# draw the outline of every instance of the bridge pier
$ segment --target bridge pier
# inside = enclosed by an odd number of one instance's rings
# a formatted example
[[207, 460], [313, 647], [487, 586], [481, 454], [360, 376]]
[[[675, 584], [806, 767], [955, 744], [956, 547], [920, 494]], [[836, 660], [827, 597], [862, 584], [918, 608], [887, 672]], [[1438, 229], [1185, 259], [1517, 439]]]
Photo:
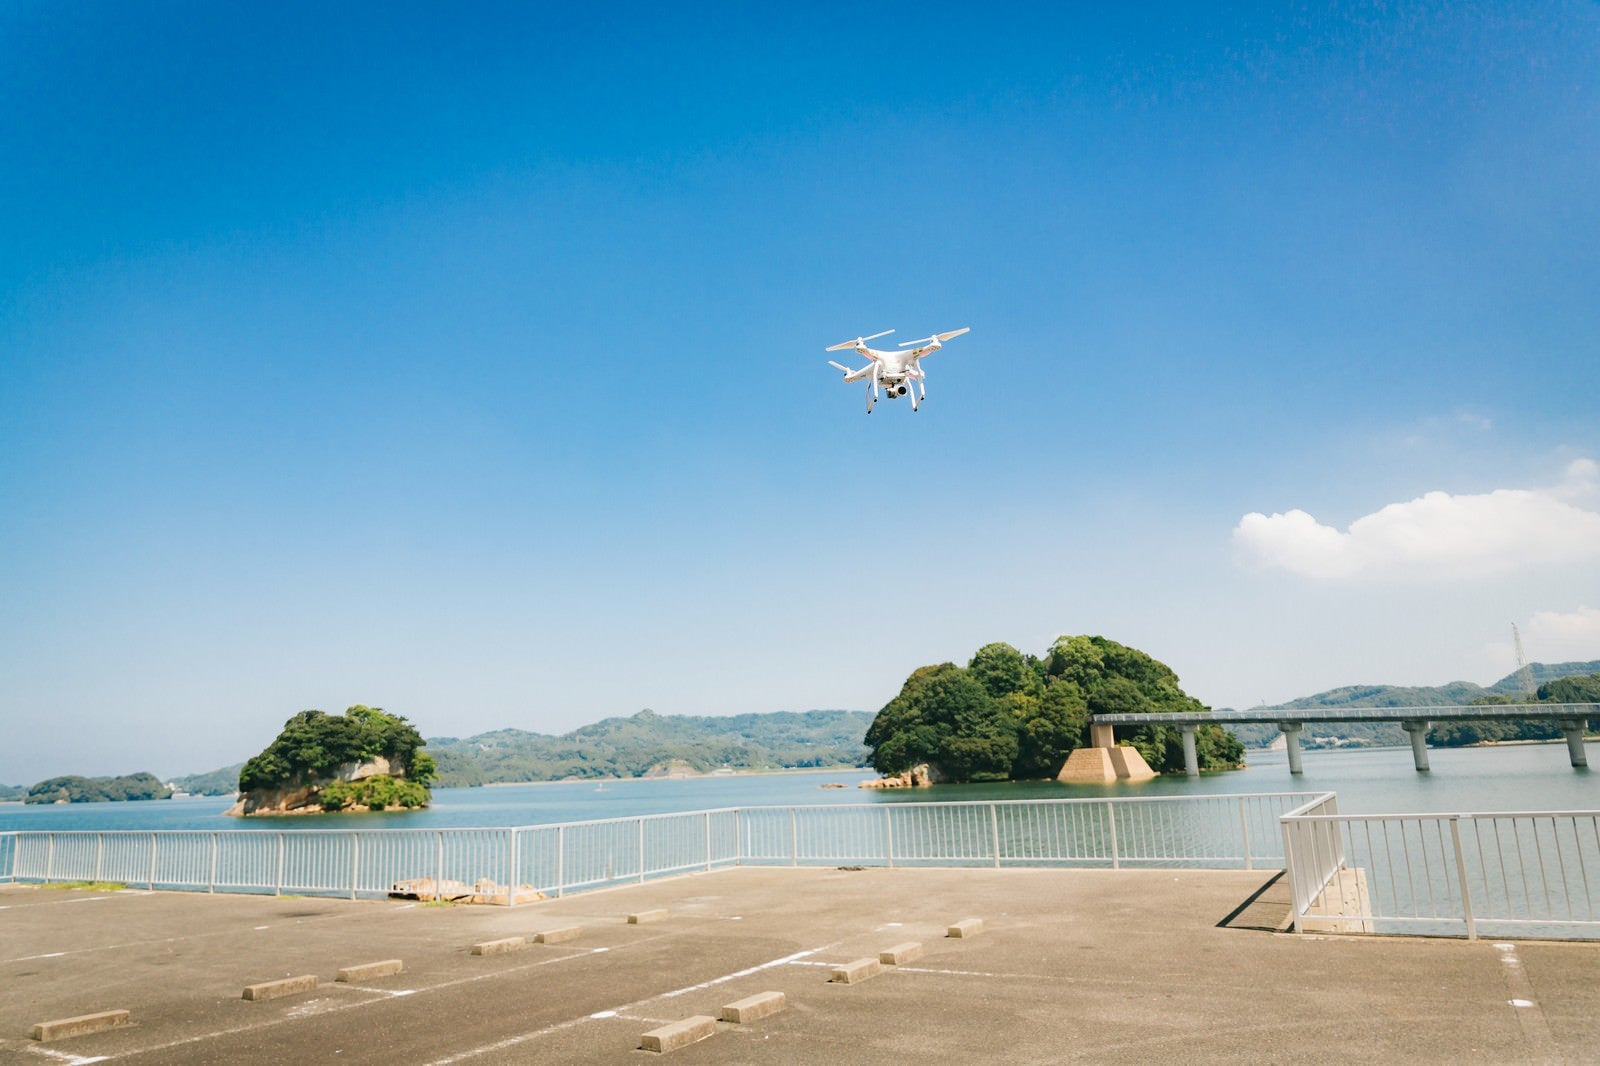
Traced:
[[1583, 741], [1584, 720], [1564, 720], [1559, 723], [1565, 735], [1571, 764], [1575, 768], [1586, 768], [1588, 764]]
[[1199, 776], [1199, 772], [1196, 743], [1196, 734], [1198, 726], [1194, 724], [1182, 724], [1181, 728], [1186, 776], [1195, 777]]
[[1431, 725], [1429, 721], [1410, 720], [1401, 722], [1402, 729], [1409, 733], [1416, 771], [1425, 772], [1430, 771], [1426, 745], [1426, 735]]
[[1279, 727], [1285, 737], [1289, 769], [1292, 775], [1299, 775], [1303, 773], [1301, 761], [1300, 734], [1304, 724], [1300, 722], [1280, 722]]

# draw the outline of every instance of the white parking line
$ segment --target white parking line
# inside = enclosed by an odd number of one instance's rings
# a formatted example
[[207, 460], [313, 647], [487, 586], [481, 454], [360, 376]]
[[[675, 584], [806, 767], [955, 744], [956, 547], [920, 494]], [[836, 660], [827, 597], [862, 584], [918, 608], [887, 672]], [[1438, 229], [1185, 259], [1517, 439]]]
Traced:
[[[571, 1029], [591, 1020], [634, 1017], [629, 1013], [654, 1001], [672, 998], [712, 987], [773, 968], [800, 963], [808, 957], [834, 949], [842, 940], [795, 953], [689, 986], [650, 996], [622, 1005], [549, 1025], [543, 1028], [463, 1051], [431, 1062], [426, 1066], [446, 1066], [479, 1056], [505, 1050], [551, 1034]], [[646, 1020], [657, 1020], [645, 1015]]]
[[86, 1057], [73, 1055], [69, 1053], [33, 1045], [24, 1049], [33, 1053], [70, 1066], [85, 1066], [105, 1060], [105, 1056]]
[[[354, 1009], [384, 1002], [391, 998], [435, 991], [485, 980], [498, 980], [509, 974], [584, 958], [610, 949], [592, 948], [575, 953], [555, 956], [527, 964], [445, 981], [419, 989], [391, 991], [348, 985], [335, 985], [328, 990], [340, 995], [349, 991], [366, 992], [368, 996], [338, 1004], [318, 999], [316, 1010], [308, 1013], [325, 1014]], [[149, 1053], [263, 1029], [298, 1020], [291, 1013], [246, 1025], [233, 1027], [158, 1044], [133, 1048], [109, 1057], [113, 1059]], [[634, 941], [629, 947], [664, 938], [666, 933]]]

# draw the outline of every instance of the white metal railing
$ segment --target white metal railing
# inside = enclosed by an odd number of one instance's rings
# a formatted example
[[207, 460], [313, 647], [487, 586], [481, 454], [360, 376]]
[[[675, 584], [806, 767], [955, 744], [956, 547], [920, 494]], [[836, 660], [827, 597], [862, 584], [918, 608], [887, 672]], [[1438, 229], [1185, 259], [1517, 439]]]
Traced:
[[16, 832], [0, 832], [0, 883], [7, 883], [15, 880], [14, 870], [15, 866], [16, 838]]
[[1250, 869], [1282, 863], [1281, 837], [1272, 824], [1286, 811], [1307, 801], [1309, 793], [1154, 798], [941, 803], [883, 802], [863, 805], [733, 808], [551, 825], [478, 829], [131, 831], [19, 832], [11, 835], [10, 864], [0, 863], [0, 877], [21, 881], [110, 881], [161, 889], [368, 896], [404, 891], [426, 896], [467, 897], [510, 905], [547, 895], [736, 865], [1106, 866], [1154, 865]]
[[1293, 918], [1297, 929], [1447, 935], [1600, 938], [1600, 811], [1566, 811], [1385, 815], [1342, 815], [1310, 804], [1283, 817], [1287, 873], [1293, 890]]

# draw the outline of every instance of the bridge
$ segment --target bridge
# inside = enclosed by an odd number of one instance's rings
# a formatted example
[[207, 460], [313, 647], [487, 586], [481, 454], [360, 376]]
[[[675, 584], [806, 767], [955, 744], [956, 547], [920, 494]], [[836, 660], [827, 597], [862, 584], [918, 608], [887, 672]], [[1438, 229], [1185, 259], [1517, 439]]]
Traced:
[[1194, 732], [1201, 724], [1264, 723], [1277, 725], [1285, 736], [1290, 774], [1302, 774], [1300, 734], [1305, 722], [1398, 722], [1409, 735], [1417, 771], [1429, 771], [1425, 736], [1433, 722], [1472, 720], [1538, 720], [1558, 722], [1566, 738], [1571, 764], [1574, 768], [1588, 767], [1583, 741], [1585, 720], [1600, 718], [1600, 703], [1451, 705], [1397, 707], [1273, 708], [1200, 713], [1102, 714], [1090, 716], [1092, 746], [1108, 748], [1115, 747], [1114, 725], [1170, 724], [1181, 727], [1187, 775], [1199, 774]]

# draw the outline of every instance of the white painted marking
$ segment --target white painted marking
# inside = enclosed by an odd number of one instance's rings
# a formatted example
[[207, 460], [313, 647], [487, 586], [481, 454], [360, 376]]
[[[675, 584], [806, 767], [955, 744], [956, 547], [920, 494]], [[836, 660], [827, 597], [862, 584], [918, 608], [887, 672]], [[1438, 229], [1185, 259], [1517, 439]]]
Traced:
[[595, 954], [607, 952], [610, 950], [608, 947], [597, 947], [590, 950]]
[[262, 931], [271, 928], [267, 925], [261, 925], [259, 926], [253, 927], [253, 931]]
[[36, 1045], [26, 1048], [31, 1052], [71, 1066], [85, 1066], [106, 1060], [107, 1056], [84, 1057], [57, 1050], [45, 1048]]
[[100, 901], [111, 898], [107, 896], [101, 896], [99, 897], [84, 897], [68, 899], [61, 902], [65, 903], [79, 903]]
[[843, 941], [833, 943], [802, 951], [698, 984], [636, 1001], [612, 1009], [550, 1025], [543, 1028], [432, 1061], [426, 1066], [449, 1066], [467, 1059], [505, 1050], [550, 1034], [573, 1028], [587, 1021], [620, 1016], [655, 1000], [670, 998], [712, 987], [772, 968], [792, 964], [809, 956], [831, 950]]
[[54, 952], [52, 953], [21, 957], [4, 961], [11, 962], [31, 961], [35, 960], [64, 957], [68, 952]]
[[799, 952], [701, 983], [661, 994], [658, 998], [671, 998], [712, 987], [773, 968], [792, 964], [827, 948], [816, 948]]
[[[588, 949], [580, 953], [552, 956], [523, 965], [441, 982], [416, 991], [431, 992], [484, 980], [498, 980], [510, 973], [573, 961], [594, 953], [598, 949]], [[147, 1054], [177, 1047], [269, 1028], [291, 1020], [286, 1016], [278, 1016], [254, 1023], [197, 1035], [137, 1049], [131, 1053]], [[367, 998], [352, 998], [341, 1004], [331, 1004], [323, 1013], [337, 1012], [380, 1003], [381, 997]], [[665, 933], [636, 939], [627, 946], [633, 949], [669, 935]], [[483, 1053], [491, 1049], [487, 1048], [466, 1053], [463, 1057]], [[544, 1031], [554, 1031], [562, 1026], [558, 1026]], [[515, 1038], [514, 1043], [523, 1038]]]
[[1535, 1005], [1533, 1001], [1522, 999], [1509, 999], [1510, 1005], [1516, 1008], [1530, 1008]]

